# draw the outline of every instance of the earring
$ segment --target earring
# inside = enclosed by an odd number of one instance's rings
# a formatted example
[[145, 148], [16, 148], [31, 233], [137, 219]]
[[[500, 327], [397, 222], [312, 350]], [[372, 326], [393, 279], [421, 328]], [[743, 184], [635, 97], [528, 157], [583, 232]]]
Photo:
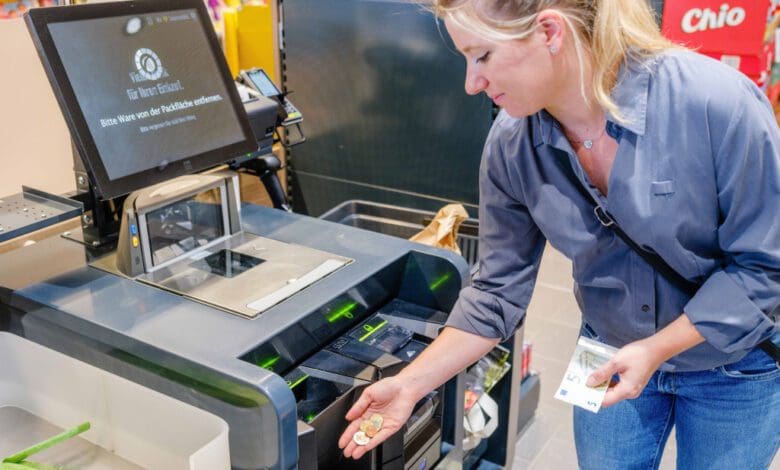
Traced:
[[555, 45], [551, 45], [549, 48], [551, 54], [556, 54], [558, 51], [558, 47]]

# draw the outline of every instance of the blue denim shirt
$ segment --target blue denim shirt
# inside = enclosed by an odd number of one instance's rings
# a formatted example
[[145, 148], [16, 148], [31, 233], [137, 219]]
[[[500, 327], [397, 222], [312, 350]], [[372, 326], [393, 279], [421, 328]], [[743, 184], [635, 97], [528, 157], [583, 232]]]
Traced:
[[[592, 186], [555, 119], [545, 111], [517, 120], [502, 111], [494, 122], [484, 148], [480, 172], [480, 266], [471, 286], [462, 290], [447, 325], [487, 337], [507, 339], [515, 331], [530, 301], [546, 240], [572, 261], [575, 294], [585, 321], [602, 341], [617, 347], [652, 335], [685, 312], [707, 342], [674, 357], [661, 367], [665, 370], [702, 370], [737, 361], [751, 349], [780, 330], [768, 314], [780, 314], [780, 133], [769, 103], [757, 87], [742, 74], [711, 59], [688, 51], [670, 51], [642, 63], [630, 62], [622, 67], [613, 96], [626, 123], [608, 115], [607, 131], [619, 144], [608, 184], [608, 198]], [[653, 249], [677, 272], [702, 286], [692, 298], [677, 289], [595, 218], [593, 208], [564, 173], [556, 158], [568, 158], [576, 173], [628, 235], [639, 244]]]

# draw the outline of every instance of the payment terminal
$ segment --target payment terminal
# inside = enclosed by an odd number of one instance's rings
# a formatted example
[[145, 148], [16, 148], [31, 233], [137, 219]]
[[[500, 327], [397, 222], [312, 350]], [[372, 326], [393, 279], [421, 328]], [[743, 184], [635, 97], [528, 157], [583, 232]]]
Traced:
[[280, 104], [279, 113], [279, 117], [280, 125], [285, 127], [300, 123], [303, 119], [301, 112], [293, 105], [286, 95], [281, 92], [262, 68], [255, 68], [239, 72], [242, 83], [260, 93], [264, 96], [275, 100]]

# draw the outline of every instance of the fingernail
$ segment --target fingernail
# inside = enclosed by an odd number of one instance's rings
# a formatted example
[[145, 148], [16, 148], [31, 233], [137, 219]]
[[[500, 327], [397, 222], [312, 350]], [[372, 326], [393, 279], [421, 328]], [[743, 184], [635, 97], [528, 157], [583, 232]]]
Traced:
[[598, 385], [597, 381], [591, 376], [587, 379], [586, 384], [589, 387], [593, 387], [597, 385]]

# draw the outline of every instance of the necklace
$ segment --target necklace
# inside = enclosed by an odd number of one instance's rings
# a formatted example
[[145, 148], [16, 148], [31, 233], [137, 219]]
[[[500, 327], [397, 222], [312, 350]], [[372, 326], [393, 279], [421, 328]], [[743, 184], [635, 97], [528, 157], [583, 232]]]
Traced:
[[588, 139], [580, 140], [572, 138], [571, 134], [565, 130], [564, 132], [571, 143], [579, 145], [580, 144], [589, 150], [593, 147], [594, 142], [599, 140], [604, 134], [606, 130], [606, 123], [601, 129], [600, 133], [596, 136], [592, 138]]

